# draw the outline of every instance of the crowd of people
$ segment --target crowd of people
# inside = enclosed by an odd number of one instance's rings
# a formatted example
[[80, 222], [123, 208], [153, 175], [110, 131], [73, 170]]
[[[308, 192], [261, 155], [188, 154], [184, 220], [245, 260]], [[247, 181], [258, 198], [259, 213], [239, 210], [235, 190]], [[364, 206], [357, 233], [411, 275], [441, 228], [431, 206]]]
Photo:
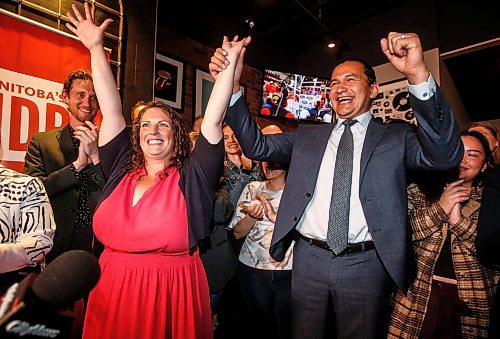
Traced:
[[[285, 134], [276, 126], [260, 127], [253, 119], [239, 86], [245, 55], [252, 38], [225, 38], [210, 60], [209, 69], [215, 83], [204, 116], [196, 118], [189, 132], [180, 113], [159, 101], [139, 101], [132, 110], [131, 126], [126, 125], [121, 99], [102, 44], [110, 18], [97, 25], [84, 2], [84, 14], [73, 5], [67, 26], [90, 52], [92, 73], [82, 69], [71, 72], [64, 84], [62, 96], [71, 117], [68, 125], [32, 136], [26, 155], [23, 175], [0, 165], [0, 294], [31, 272], [38, 272], [59, 255], [73, 249], [89, 251], [99, 258], [101, 273], [98, 283], [85, 299], [83, 327], [72, 332], [84, 338], [351, 338], [492, 338], [500, 336], [499, 257], [496, 247], [500, 240], [500, 177], [494, 155], [498, 147], [498, 131], [489, 123], [474, 123], [462, 132], [445, 97], [426, 65], [418, 34], [391, 32], [380, 41], [381, 49], [393, 67], [406, 77], [416, 125], [398, 121], [385, 123], [371, 117], [371, 103], [380, 90], [373, 68], [361, 59], [344, 59], [332, 70], [329, 100], [336, 114], [336, 123], [301, 127]], [[100, 109], [103, 121], [98, 128], [93, 120]]]

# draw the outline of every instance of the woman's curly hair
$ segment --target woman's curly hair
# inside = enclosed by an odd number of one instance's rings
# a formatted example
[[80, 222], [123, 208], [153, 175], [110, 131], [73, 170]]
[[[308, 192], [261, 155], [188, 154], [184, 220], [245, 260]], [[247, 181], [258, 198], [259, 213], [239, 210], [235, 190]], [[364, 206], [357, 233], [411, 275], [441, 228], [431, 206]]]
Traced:
[[169, 160], [165, 164], [165, 174], [168, 167], [175, 167], [180, 168], [190, 153], [191, 143], [181, 115], [176, 110], [161, 102], [157, 101], [151, 101], [144, 104], [144, 106], [139, 112], [137, 118], [133, 123], [132, 132], [131, 168], [129, 169], [133, 172], [137, 172], [146, 165], [146, 163], [140, 143], [140, 130], [142, 117], [147, 110], [153, 108], [160, 108], [172, 121], [172, 126], [174, 133], [174, 146]]

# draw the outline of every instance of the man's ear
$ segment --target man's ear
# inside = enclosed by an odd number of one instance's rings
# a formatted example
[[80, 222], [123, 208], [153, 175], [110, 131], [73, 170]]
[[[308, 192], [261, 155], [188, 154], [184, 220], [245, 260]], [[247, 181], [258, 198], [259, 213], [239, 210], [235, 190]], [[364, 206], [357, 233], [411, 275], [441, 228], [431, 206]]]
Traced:
[[63, 91], [61, 95], [61, 97], [63, 101], [66, 105], [69, 105], [69, 93], [65, 91]]
[[373, 99], [378, 95], [379, 91], [379, 85], [376, 81], [375, 83], [371, 84], [371, 89], [370, 98]]

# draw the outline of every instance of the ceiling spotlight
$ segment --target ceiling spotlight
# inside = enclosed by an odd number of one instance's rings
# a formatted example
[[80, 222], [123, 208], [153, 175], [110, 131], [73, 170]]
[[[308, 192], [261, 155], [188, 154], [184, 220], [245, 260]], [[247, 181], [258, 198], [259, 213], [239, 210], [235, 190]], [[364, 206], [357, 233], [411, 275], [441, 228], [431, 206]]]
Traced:
[[245, 23], [248, 27], [249, 29], [253, 29], [255, 25], [255, 23], [251, 18], [247, 18], [245, 21]]
[[333, 48], [337, 45], [335, 43], [331, 42], [329, 42], [327, 46], [329, 47], [327, 48]]

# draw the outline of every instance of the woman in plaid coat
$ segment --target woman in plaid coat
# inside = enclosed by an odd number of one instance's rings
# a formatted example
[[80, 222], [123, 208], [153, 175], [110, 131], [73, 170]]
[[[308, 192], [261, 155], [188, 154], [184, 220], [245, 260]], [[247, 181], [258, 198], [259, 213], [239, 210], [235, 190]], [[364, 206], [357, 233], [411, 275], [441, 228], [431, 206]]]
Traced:
[[489, 320], [489, 315], [497, 280], [496, 274], [479, 263], [474, 244], [481, 197], [482, 186], [477, 180], [493, 160], [487, 142], [479, 132], [462, 132], [462, 139], [465, 149], [463, 160], [458, 169], [459, 180], [448, 183], [436, 198], [424, 190], [424, 185], [420, 186], [413, 184], [408, 187], [409, 201], [409, 218], [413, 233], [413, 240], [418, 269], [416, 280], [406, 294], [401, 290], [396, 293], [393, 300], [394, 309], [391, 318], [388, 338], [486, 338]]

